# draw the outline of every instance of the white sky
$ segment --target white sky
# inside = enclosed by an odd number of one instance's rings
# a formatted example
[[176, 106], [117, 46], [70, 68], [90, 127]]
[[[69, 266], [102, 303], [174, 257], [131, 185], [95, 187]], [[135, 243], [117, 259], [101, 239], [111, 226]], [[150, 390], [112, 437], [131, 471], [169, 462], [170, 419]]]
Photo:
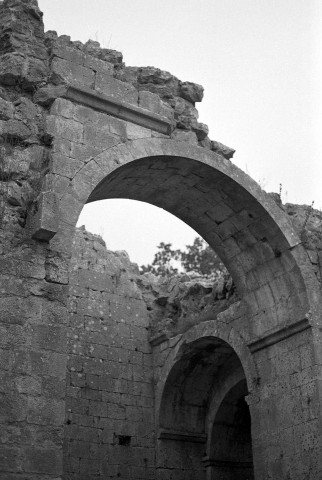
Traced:
[[[314, 199], [316, 208], [322, 208], [322, 164], [321, 157], [322, 135], [322, 28], [322, 0], [90, 0], [39, 0], [39, 5], [44, 14], [45, 28], [69, 35], [74, 40], [85, 42], [90, 38], [100, 41], [102, 46], [122, 51], [125, 63], [134, 66], [151, 65], [169, 71], [182, 80], [187, 80], [202, 84], [206, 88], [203, 103], [197, 105], [200, 114], [199, 119], [210, 127], [210, 137], [236, 149], [233, 161], [269, 191], [278, 191], [281, 182], [283, 201], [311, 204]], [[127, 249], [132, 259], [140, 264], [152, 261], [156, 245], [162, 241], [171, 242], [178, 248], [191, 243], [196, 234], [181, 222], [149, 205], [137, 202], [111, 200], [86, 206], [79, 221], [90, 230], [103, 235], [110, 249]]]

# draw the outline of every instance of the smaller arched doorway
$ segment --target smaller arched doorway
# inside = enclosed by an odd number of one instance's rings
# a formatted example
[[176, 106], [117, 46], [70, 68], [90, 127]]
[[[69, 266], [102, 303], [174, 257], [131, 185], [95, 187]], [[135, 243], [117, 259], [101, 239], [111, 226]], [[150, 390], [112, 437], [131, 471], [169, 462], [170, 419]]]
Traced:
[[183, 343], [168, 376], [163, 390], [159, 415], [158, 451], [157, 466], [159, 479], [206, 480], [250, 480], [254, 479], [252, 457], [250, 412], [244, 397], [248, 394], [246, 378], [240, 359], [233, 348], [226, 342], [216, 337], [208, 336], [196, 340], [188, 344]]
[[212, 428], [209, 445], [210, 449], [209, 456], [205, 461], [208, 472], [207, 480], [254, 480], [254, 475], [252, 451], [251, 426], [251, 420], [249, 408], [245, 399], [248, 394], [246, 380], [242, 379], [231, 388], [224, 397], [216, 413]]

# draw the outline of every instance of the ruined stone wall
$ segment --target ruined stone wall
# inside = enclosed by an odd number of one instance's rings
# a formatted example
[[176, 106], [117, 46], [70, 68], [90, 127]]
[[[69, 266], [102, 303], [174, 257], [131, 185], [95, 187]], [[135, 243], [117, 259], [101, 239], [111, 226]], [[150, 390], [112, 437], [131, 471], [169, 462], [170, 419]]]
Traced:
[[[68, 335], [68, 355], [66, 385], [65, 466], [65, 479], [94, 479], [106, 474], [110, 478], [154, 478], [156, 469], [165, 480], [175, 474], [179, 478], [193, 478], [200, 473], [200, 460], [205, 449], [203, 445], [175, 440], [160, 441], [160, 394], [163, 390], [167, 369], [173, 365], [173, 356], [181, 344], [215, 333], [221, 338], [229, 338], [245, 366], [249, 362], [244, 352], [252, 334], [245, 309], [242, 305], [230, 277], [224, 274], [215, 278], [203, 278], [194, 273], [183, 274], [167, 278], [147, 274], [141, 275], [124, 252], [109, 252], [100, 237], [86, 232], [82, 227], [75, 236], [71, 266]], [[255, 394], [248, 399], [253, 415], [252, 442], [255, 457], [258, 449], [271, 447], [271, 440], [263, 444], [263, 431], [280, 427], [283, 437], [282, 442], [276, 429], [276, 448], [256, 475], [262, 475], [273, 469], [282, 478], [286, 471], [276, 471], [276, 459], [281, 455], [291, 462], [287, 466], [301, 476], [312, 467], [304, 460], [302, 446], [313, 448], [319, 436], [317, 418], [319, 409], [312, 378], [312, 359], [314, 355], [308, 329], [288, 339], [280, 342], [271, 349], [254, 351], [255, 371], [248, 372], [262, 402], [258, 404]], [[307, 219], [308, 209], [288, 204], [285, 208], [297, 219], [298, 228], [303, 228], [303, 214], [306, 221], [306, 234], [312, 250], [321, 219], [319, 212], [311, 212]], [[171, 425], [174, 432], [192, 428], [178, 417]], [[271, 410], [271, 425], [267, 425], [263, 411]], [[189, 339], [190, 332], [197, 329], [197, 333]], [[227, 366], [226, 378], [231, 375]], [[159, 452], [155, 464], [155, 451]], [[299, 459], [295, 465], [294, 455]], [[281, 397], [281, 389], [286, 391]]]
[[186, 274], [169, 279], [146, 274], [140, 275], [136, 265], [131, 263], [125, 252], [112, 252], [107, 250], [103, 239], [82, 229], [77, 230], [74, 242], [70, 276], [69, 319], [67, 327], [68, 353], [66, 385], [65, 452], [64, 478], [72, 480], [101, 478], [104, 474], [110, 478], [155, 478], [155, 443], [158, 436], [154, 407], [155, 379], [153, 364], [153, 345], [157, 343], [160, 335], [172, 337], [209, 318], [216, 318], [217, 312], [225, 310], [236, 299], [230, 279], [223, 279], [214, 284], [213, 280]]
[[149, 318], [147, 309], [136, 281], [138, 274], [137, 268], [129, 260], [125, 252], [114, 253], [107, 250], [102, 239], [81, 229], [75, 237], [70, 279], [71, 283], [69, 306], [70, 314], [67, 332], [68, 344], [65, 443], [65, 479], [124, 478], [153, 478], [154, 464], [154, 432], [152, 351], [149, 342]]
[[[74, 174], [94, 155], [107, 147], [130, 139], [148, 136], [170, 136], [171, 131], [175, 137], [195, 144], [205, 140], [207, 128], [197, 122], [197, 112], [193, 103], [202, 99], [202, 87], [181, 81], [171, 75], [154, 68], [128, 70], [124, 65], [120, 53], [98, 48], [97, 43], [90, 41], [84, 46], [63, 36], [59, 38], [52, 32], [44, 33], [41, 13], [35, 0], [6, 0], [0, 3], [0, 163], [1, 341], [1, 437], [3, 458], [0, 468], [1, 472], [19, 472], [29, 479], [60, 476], [62, 469], [61, 450], [64, 436], [63, 431], [65, 412], [66, 335], [70, 328], [67, 307], [68, 279], [68, 258], [47, 243], [30, 238], [35, 229], [26, 220], [32, 209], [36, 217], [49, 209], [50, 215], [43, 217], [37, 232], [39, 240], [49, 240], [57, 229], [57, 205], [55, 196], [63, 193]], [[83, 124], [76, 118], [70, 102], [62, 98], [50, 109], [56, 98], [66, 96], [70, 83], [98, 95], [105, 94], [133, 105], [131, 114], [148, 112], [157, 122], [157, 128], [152, 130], [140, 125], [97, 112], [79, 106], [78, 111], [88, 119]], [[209, 149], [221, 147], [208, 141]], [[53, 135], [58, 136], [57, 141], [53, 144]], [[133, 355], [140, 356], [134, 349]]]
[[[157, 439], [164, 385], [186, 348], [197, 342], [200, 374], [200, 390], [207, 399], [207, 379], [216, 366], [212, 349], [218, 349], [224, 358], [233, 353], [244, 369], [229, 372], [226, 388], [246, 379], [253, 426], [255, 479], [316, 479], [322, 471], [319, 441], [321, 437], [321, 311], [319, 284], [321, 277], [321, 213], [307, 207], [281, 206], [275, 194], [275, 203], [248, 177], [229, 161], [234, 151], [207, 138], [207, 127], [199, 122], [195, 103], [202, 99], [202, 87], [179, 79], [154, 67], [125, 67], [121, 54], [89, 41], [85, 45], [43, 30], [42, 15], [35, 0], [5, 0], [0, 3], [0, 328], [0, 431], [1, 453], [0, 470], [3, 480], [56, 480], [67, 474], [74, 480], [81, 475], [96, 478], [108, 467], [111, 477], [147, 478], [162, 465], [164, 480], [171, 478], [173, 466], [159, 463], [159, 450], [152, 445], [152, 431]], [[228, 278], [214, 290], [206, 279], [185, 278], [165, 281], [139, 276], [124, 257], [106, 252], [100, 240], [85, 233], [76, 237], [74, 263], [69, 267], [77, 217], [86, 202], [127, 195], [163, 207], [194, 227], [218, 251], [234, 277], [237, 291]], [[186, 413], [193, 404], [193, 395], [183, 408]], [[206, 412], [198, 397], [197, 409]], [[281, 391], [290, 410], [280, 401]], [[187, 379], [192, 385], [198, 376]], [[166, 461], [169, 450], [162, 450]], [[154, 390], [152, 409], [152, 374]]]

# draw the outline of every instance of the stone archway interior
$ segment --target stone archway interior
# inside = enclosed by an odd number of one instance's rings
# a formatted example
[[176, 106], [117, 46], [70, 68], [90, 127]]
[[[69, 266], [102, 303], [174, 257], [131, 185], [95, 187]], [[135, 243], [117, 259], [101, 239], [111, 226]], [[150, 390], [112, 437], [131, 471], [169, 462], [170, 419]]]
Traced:
[[251, 480], [254, 478], [251, 433], [251, 421], [249, 409], [245, 399], [247, 392], [246, 380], [242, 380], [227, 393], [219, 408], [214, 421], [211, 442], [211, 450], [208, 465], [211, 472], [210, 479], [223, 480]]
[[[162, 396], [159, 421], [160, 425], [159, 438], [159, 460], [158, 467], [162, 478], [167, 478], [169, 471], [176, 474], [172, 478], [179, 478], [199, 480], [209, 479], [234, 480], [238, 478], [252, 480], [253, 474], [249, 410], [244, 398], [248, 394], [246, 380], [241, 363], [236, 353], [226, 342], [214, 337], [206, 337], [195, 341], [188, 345], [183, 344], [177, 360], [169, 374]], [[247, 476], [238, 476], [240, 471]], [[210, 425], [208, 419], [214, 419]]]

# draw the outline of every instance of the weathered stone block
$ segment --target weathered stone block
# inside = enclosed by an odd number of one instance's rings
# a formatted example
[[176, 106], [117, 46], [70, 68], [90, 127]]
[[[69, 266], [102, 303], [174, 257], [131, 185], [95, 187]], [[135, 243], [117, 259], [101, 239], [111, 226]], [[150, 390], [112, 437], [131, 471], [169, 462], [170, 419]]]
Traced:
[[151, 136], [151, 130], [134, 124], [128, 123], [126, 125], [127, 139], [129, 140], [133, 140], [141, 138], [150, 138]]
[[204, 90], [202, 86], [191, 82], [181, 82], [180, 85], [180, 96], [193, 103], [197, 102], [201, 102], [201, 101], [203, 97], [203, 92]]
[[43, 191], [54, 191], [57, 195], [60, 198], [65, 191], [66, 191], [68, 186], [71, 180], [67, 177], [56, 174], [47, 174], [44, 179], [43, 182]]
[[166, 103], [162, 101], [161, 102], [159, 114], [162, 116], [167, 118], [172, 124], [174, 121], [174, 112], [172, 108]]
[[30, 363], [33, 374], [43, 376], [54, 377], [60, 379], [64, 379], [66, 374], [66, 355], [53, 352], [43, 352], [31, 351], [29, 355], [30, 355]]
[[107, 75], [113, 76], [114, 72], [114, 66], [113, 64], [94, 57], [95, 56], [89, 55], [85, 55], [83, 63], [84, 67], [86, 67], [91, 69], [96, 73], [98, 72], [102, 74]]
[[8, 446], [2, 446], [1, 452], [0, 463], [0, 469], [5, 472], [17, 472], [21, 471], [22, 467], [22, 462], [21, 451], [17, 448], [13, 446], [12, 447]]
[[50, 164], [52, 171], [52, 173], [60, 175], [72, 179], [75, 175], [84, 165], [84, 163], [78, 159], [74, 158], [67, 157], [60, 154], [52, 154]]
[[55, 57], [52, 62], [51, 67], [51, 81], [53, 84], [58, 85], [62, 83], [67, 84], [73, 84], [91, 88], [94, 86], [94, 82], [95, 76], [93, 70], [71, 62], [61, 58]]
[[53, 140], [52, 147], [52, 152], [55, 153], [61, 153], [66, 156], [70, 156], [72, 142], [71, 141], [61, 137], [58, 137]]
[[235, 150], [220, 143], [221, 142], [213, 141], [212, 144], [212, 150], [228, 159], [231, 159], [233, 156], [235, 152]]
[[63, 473], [62, 466], [62, 454], [61, 449], [58, 448], [54, 449], [30, 447], [25, 450], [24, 455], [25, 460], [24, 467], [24, 471], [28, 472], [32, 472], [34, 474], [43, 474], [60, 475]]
[[66, 140], [74, 142], [81, 142], [83, 137], [83, 125], [75, 120], [62, 117], [54, 115], [48, 115], [46, 118], [46, 130], [48, 134], [54, 137], [59, 136]]
[[[50, 109], [50, 115], [59, 115], [66, 118], [73, 118], [75, 113], [75, 105], [71, 102], [65, 99], [61, 98], [56, 98], [58, 99], [55, 99]], [[58, 88], [62, 88], [60, 87], [55, 87]]]
[[31, 136], [33, 132], [32, 131], [24, 122], [14, 119], [8, 119], [10, 120], [4, 122], [0, 122], [0, 135], [5, 135], [11, 138], [18, 139], [23, 141], [27, 139]]
[[35, 202], [29, 215], [28, 220], [32, 236], [32, 238], [39, 240], [48, 241], [54, 236], [58, 229], [58, 200], [56, 194], [52, 192], [42, 192]]
[[88, 123], [92, 123], [96, 124], [98, 129], [99, 128], [104, 127], [108, 121], [107, 117], [103, 114], [102, 113], [95, 110], [89, 106], [74, 104], [74, 119], [84, 124]]
[[52, 85], [48, 85], [50, 86], [43, 87], [38, 89], [35, 94], [33, 98], [34, 102], [44, 106], [48, 106], [52, 104], [56, 98], [62, 97], [66, 92], [67, 88], [63, 85], [54, 86]]
[[92, 158], [97, 156], [100, 152], [100, 148], [97, 146], [80, 144], [72, 142], [69, 156], [78, 160], [82, 162], [86, 163]]
[[116, 118], [110, 117], [109, 120], [109, 125], [110, 131], [113, 135], [117, 135], [118, 136], [122, 139], [126, 139], [127, 137], [127, 126], [128, 124], [124, 121], [120, 120]]
[[14, 111], [14, 107], [12, 103], [0, 98], [0, 120], [7, 120], [13, 118]]
[[55, 351], [61, 353], [66, 351], [66, 327], [62, 326], [55, 326], [37, 325], [33, 325], [33, 340], [36, 347], [45, 350]]
[[197, 123], [192, 123], [192, 129], [196, 134], [199, 141], [203, 141], [207, 136], [209, 132], [209, 129], [207, 125], [199, 122], [195, 122]]
[[41, 379], [28, 376], [23, 376], [21, 377], [16, 377], [16, 382], [15, 380], [16, 387], [18, 392], [24, 394], [32, 395], [34, 396], [41, 395], [42, 392]]
[[108, 416], [107, 413], [108, 408], [106, 403], [104, 402], [91, 401], [89, 403], [89, 414], [96, 417], [103, 417], [103, 418]]
[[45, 262], [45, 269], [46, 273], [45, 280], [48, 282], [63, 284], [68, 284], [68, 280], [69, 266], [67, 260], [61, 257], [57, 256], [52, 256], [47, 258]]
[[51, 48], [51, 52], [50, 52], [52, 57], [58, 57], [62, 59], [64, 59], [74, 64], [81, 65], [81, 67], [84, 63], [84, 60], [85, 56], [83, 52], [77, 49], [69, 47], [66, 45], [62, 45], [56, 44]]
[[160, 97], [156, 94], [152, 93], [148, 91], [143, 90], [139, 92], [139, 106], [143, 108], [153, 112], [159, 114], [161, 110], [161, 101]]
[[87, 144], [92, 146], [97, 147], [101, 150], [112, 147], [118, 144], [122, 140], [118, 137], [114, 136], [110, 133], [108, 124], [101, 128], [97, 128], [97, 125], [93, 124], [84, 124], [84, 140]]
[[104, 94], [113, 96], [119, 99], [132, 104], [137, 105], [138, 103], [138, 93], [136, 89], [131, 85], [127, 83], [121, 81], [98, 72], [95, 78], [95, 90]]
[[112, 419], [116, 419], [123, 420], [126, 418], [126, 409], [124, 406], [112, 404], [109, 404], [107, 407], [107, 416]]
[[28, 403], [27, 422], [41, 425], [45, 425], [60, 426], [63, 424], [65, 412], [64, 411], [64, 402], [62, 401], [47, 398], [37, 397], [29, 397]]
[[15, 85], [20, 82], [24, 84], [26, 88], [30, 88], [46, 79], [47, 75], [47, 68], [45, 62], [36, 58], [26, 58], [17, 53], [8, 53], [1, 56], [0, 77], [0, 82], [5, 85]]
[[172, 135], [172, 138], [178, 141], [187, 142], [193, 145], [197, 145], [198, 143], [198, 141], [196, 133], [192, 131], [179, 130], [175, 130]]
[[[40, 306], [36, 299], [28, 299], [16, 297], [8, 296], [4, 296], [0, 298], [1, 318], [0, 322], [8, 324], [24, 325], [27, 321], [32, 320], [38, 321], [41, 318]], [[14, 294], [19, 295], [19, 292], [14, 292]], [[5, 294], [4, 290], [1, 295]]]

